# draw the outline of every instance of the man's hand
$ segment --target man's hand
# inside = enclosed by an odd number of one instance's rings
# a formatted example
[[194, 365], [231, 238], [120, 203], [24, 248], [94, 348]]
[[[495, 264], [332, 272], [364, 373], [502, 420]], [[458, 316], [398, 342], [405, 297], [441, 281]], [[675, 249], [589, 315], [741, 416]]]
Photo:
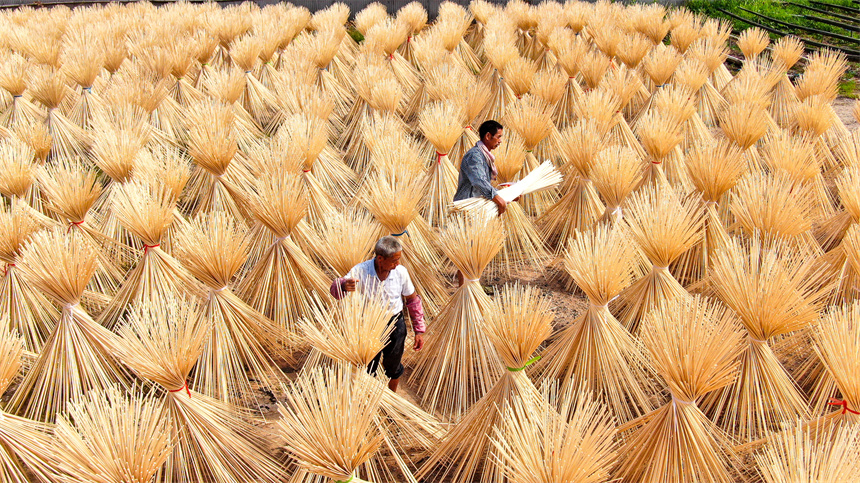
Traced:
[[414, 337], [414, 343], [413, 350], [416, 351], [421, 351], [424, 345], [424, 334], [422, 333], [417, 333]]
[[505, 200], [499, 195], [498, 194], [493, 198], [493, 202], [497, 205], [499, 213], [499, 217], [500, 216], [505, 213], [507, 204]]
[[342, 287], [345, 292], [352, 292], [356, 290], [356, 280], [354, 279], [348, 278], [343, 280]]

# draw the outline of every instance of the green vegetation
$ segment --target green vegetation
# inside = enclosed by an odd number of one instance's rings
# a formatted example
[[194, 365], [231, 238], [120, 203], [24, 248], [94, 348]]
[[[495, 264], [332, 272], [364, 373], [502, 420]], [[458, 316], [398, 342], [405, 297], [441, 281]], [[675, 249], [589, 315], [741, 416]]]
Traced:
[[847, 80], [840, 83], [839, 88], [839, 95], [842, 97], [846, 97], [854, 99], [858, 99], [857, 84], [857, 78], [852, 78], [854, 79]]
[[[692, 11], [702, 13], [712, 17], [723, 18], [733, 22], [737, 31], [751, 26], [722, 14], [721, 9], [745, 18], [785, 31], [791, 30], [784, 26], [762, 19], [740, 9], [744, 8], [781, 21], [829, 32], [848, 34], [845, 30], [835, 26], [808, 19], [801, 15], [805, 14], [827, 18], [827, 16], [807, 10], [802, 7], [775, 0], [691, 0], [686, 6]], [[821, 0], [826, 3], [854, 8], [859, 7], [850, 0]], [[794, 3], [820, 9], [822, 8], [811, 3], [807, 0], [787, 0]], [[805, 36], [815, 37], [815, 34], [796, 32]], [[842, 12], [846, 16], [852, 17], [852, 13]]]
[[361, 43], [364, 39], [364, 36], [357, 30], [354, 27], [350, 26], [347, 28], [347, 32], [357, 43]]

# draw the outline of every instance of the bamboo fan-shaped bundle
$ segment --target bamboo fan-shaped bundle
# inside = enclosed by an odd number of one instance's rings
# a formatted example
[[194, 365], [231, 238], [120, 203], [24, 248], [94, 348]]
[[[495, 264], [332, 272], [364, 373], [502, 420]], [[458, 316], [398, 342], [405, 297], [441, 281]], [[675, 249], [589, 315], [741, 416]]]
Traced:
[[453, 55], [466, 67], [473, 73], [481, 72], [483, 66], [481, 61], [463, 37], [472, 24], [473, 18], [465, 8], [453, 2], [444, 2], [440, 4], [437, 18], [433, 28], [442, 39], [445, 49]]
[[[314, 348], [338, 363], [348, 363], [354, 366], [354, 377], [369, 379], [368, 384], [382, 385], [381, 381], [368, 375], [365, 368], [383, 348], [393, 326], [388, 324], [390, 317], [381, 293], [365, 293], [346, 297], [335, 303], [329, 310], [315, 309], [311, 319], [305, 319], [302, 324], [304, 335], [310, 339]], [[413, 472], [417, 468], [416, 462], [439, 442], [443, 434], [442, 426], [435, 418], [393, 391], [384, 390], [374, 424], [383, 438], [383, 447], [362, 466], [360, 472], [363, 476], [380, 483], [384, 481], [416, 481]], [[394, 476], [385, 461], [394, 461], [398, 475]], [[306, 363], [304, 370], [310, 370]]]
[[566, 172], [565, 182], [560, 191], [563, 195], [537, 220], [547, 245], [559, 252], [564, 250], [567, 240], [578, 232], [588, 230], [597, 220], [605, 209], [590, 178], [595, 155], [604, 148], [606, 140], [597, 124], [590, 119], [582, 119], [562, 130], [558, 142], [559, 148], [566, 162], [562, 167]]
[[833, 171], [838, 169], [838, 163], [828, 144], [826, 133], [834, 126], [832, 113], [831, 101], [821, 96], [811, 96], [795, 104], [794, 117], [792, 124], [792, 130], [795, 135], [809, 138], [814, 145], [815, 155], [824, 170]]
[[504, 412], [504, 421], [495, 427], [493, 442], [498, 460], [509, 480], [527, 483], [541, 483], [549, 481], [561, 483], [599, 483], [610, 479], [610, 469], [616, 465], [618, 444], [615, 440], [614, 420], [602, 408], [602, 404], [586, 394], [576, 394], [571, 390], [562, 391], [560, 397], [552, 385], [542, 388], [544, 403], [536, 410], [518, 396], [511, 399]]
[[327, 146], [326, 121], [306, 114], [296, 114], [287, 117], [278, 132], [277, 137], [284, 145], [285, 149], [297, 152], [300, 156], [303, 184], [310, 202], [309, 216], [311, 221], [317, 222], [335, 210], [339, 204], [345, 204], [355, 196], [357, 181], [355, 173]]
[[204, 92], [215, 101], [225, 104], [234, 112], [234, 127], [239, 145], [244, 149], [253, 142], [263, 137], [263, 132], [251, 115], [238, 101], [242, 94], [245, 81], [243, 71], [234, 68], [221, 71], [214, 71], [207, 75], [204, 85]]
[[425, 79], [427, 92], [432, 98], [431, 89], [438, 89], [440, 96], [440, 100], [450, 99], [464, 108], [463, 120], [466, 125], [458, 139], [447, 155], [457, 163], [479, 140], [478, 133], [473, 125], [477, 125], [480, 114], [489, 101], [491, 94], [489, 84], [480, 81], [462, 67], [452, 66], [448, 71], [453, 73], [453, 77], [443, 78], [433, 78], [433, 70]]
[[179, 233], [176, 248], [177, 256], [194, 276], [203, 283], [208, 291], [206, 301], [201, 304], [200, 312], [210, 330], [192, 376], [194, 389], [208, 396], [230, 403], [252, 394], [254, 390], [251, 380], [271, 389], [278, 380], [279, 371], [269, 354], [277, 354], [280, 348], [290, 345], [289, 336], [282, 327], [277, 325], [247, 304], [234, 294], [230, 286], [232, 280], [247, 258], [249, 243], [248, 232], [242, 223], [233, 220], [224, 212], [214, 212], [194, 219], [186, 229]]
[[236, 160], [238, 150], [237, 135], [234, 123], [235, 117], [232, 110], [226, 105], [212, 101], [204, 101], [186, 112], [188, 131], [188, 154], [196, 165], [189, 183], [186, 205], [186, 211], [192, 214], [205, 213], [213, 211], [226, 211], [238, 219], [248, 218], [241, 192], [252, 182], [252, 176], [246, 166]]
[[113, 194], [112, 207], [120, 223], [137, 238], [142, 246], [142, 255], [128, 272], [119, 289], [98, 317], [100, 323], [108, 327], [113, 327], [132, 304], [150, 301], [156, 303], [171, 294], [190, 294], [197, 293], [199, 289], [192, 275], [161, 246], [169, 229], [175, 220], [176, 194], [165, 184], [151, 185], [141, 181], [135, 180], [126, 183]]
[[729, 470], [739, 463], [731, 448], [729, 436], [724, 433], [709, 420], [699, 407], [699, 399], [732, 383], [737, 375], [738, 358], [743, 349], [743, 332], [734, 315], [724, 307], [700, 296], [675, 300], [650, 312], [643, 324], [642, 337], [657, 371], [669, 387], [671, 401], [642, 418], [644, 425], [629, 436], [620, 452], [625, 455], [618, 472], [625, 480], [647, 482], [674, 482], [705, 481], [729, 483], [735, 481]]
[[64, 102], [71, 103], [71, 107], [67, 111], [67, 118], [76, 125], [85, 129], [91, 129], [94, 112], [104, 108], [104, 101], [98, 94], [93, 92], [93, 87], [102, 70], [103, 62], [103, 51], [89, 47], [94, 41], [93, 34], [80, 33], [78, 38], [70, 39], [61, 56], [63, 64], [60, 70], [80, 88], [80, 94], [75, 98], [68, 96], [64, 98]]
[[12, 101], [0, 112], [0, 127], [13, 128], [20, 124], [30, 124], [43, 121], [46, 114], [23, 95], [26, 90], [29, 78], [28, 74], [31, 64], [22, 56], [13, 53], [4, 57], [0, 67], [0, 87], [12, 96]]
[[694, 17], [693, 19], [684, 19], [680, 20], [681, 23], [673, 27], [670, 32], [671, 45], [675, 47], [680, 53], [685, 54], [692, 43], [702, 37], [701, 26]]
[[[541, 270], [545, 261], [549, 258], [543, 237], [518, 202], [512, 201], [506, 205], [506, 210], [501, 216], [506, 235], [504, 244], [496, 259], [496, 263], [491, 263], [488, 269], [490, 273], [504, 272], [510, 275], [513, 270], [521, 266], [529, 266]], [[526, 155], [523, 143], [515, 132], [509, 134], [504, 143], [496, 149], [495, 158], [495, 163], [498, 173], [498, 187], [511, 186], [518, 178]]]
[[[35, 482], [44, 483], [55, 481], [56, 473], [51, 464], [54, 452], [51, 442], [51, 427], [47, 424], [27, 419], [0, 410], [0, 474], [5, 482], [14, 483], [28, 483]], [[5, 316], [0, 318], [0, 392], [4, 394], [19, 371], [25, 343], [9, 326]]]
[[609, 68], [612, 62], [610, 58], [598, 49], [590, 49], [584, 54], [580, 60], [580, 75], [585, 83], [584, 90], [586, 93], [597, 87], [601, 82], [605, 74]]
[[755, 455], [758, 470], [765, 483], [810, 482], [835, 483], [852, 479], [860, 469], [855, 453], [860, 449], [860, 429], [855, 425], [846, 425], [834, 427], [806, 427], [801, 421], [797, 421], [793, 427], [772, 436], [765, 447]]
[[494, 454], [492, 441], [493, 431], [505, 422], [505, 408], [516, 398], [521, 403], [526, 414], [540, 411], [545, 402], [525, 372], [526, 368], [540, 358], [531, 356], [551, 333], [554, 315], [551, 310], [549, 300], [541, 296], [535, 288], [509, 285], [487, 312], [481, 327], [497, 351], [500, 365], [507, 368], [497, 379], [487, 393], [471, 407], [447, 434], [444, 439], [419, 471], [418, 478], [435, 477], [441, 480], [464, 483], [473, 481], [490, 482], [504, 481], [504, 466], [498, 453], [494, 458], [487, 455]]
[[645, 57], [641, 63], [642, 69], [650, 82], [651, 86], [651, 95], [645, 102], [635, 116], [634, 121], [634, 128], [638, 125], [639, 119], [650, 110], [653, 100], [654, 94], [662, 87], [667, 84], [683, 58], [682, 54], [673, 48], [662, 44], [657, 44]]
[[826, 427], [831, 425], [852, 427], [856, 425], [857, 400], [860, 396], [860, 389], [853, 376], [859, 362], [856, 350], [860, 341], [857, 324], [860, 319], [860, 305], [855, 301], [849, 304], [833, 306], [820, 316], [818, 323], [813, 330], [813, 343], [815, 351], [826, 369], [826, 377], [821, 380], [826, 383], [821, 385], [813, 396], [822, 399], [812, 401], [816, 410], [830, 406], [828, 414], [809, 424], [816, 426], [822, 425]]
[[29, 92], [33, 99], [40, 103], [47, 111], [45, 122], [53, 141], [51, 155], [62, 157], [84, 157], [92, 141], [88, 133], [69, 119], [59, 108], [68, 92], [68, 87], [66, 83], [66, 74], [61, 71], [54, 71], [49, 67], [42, 66], [30, 70], [30, 86]]
[[374, 423], [378, 414], [385, 389], [383, 384], [375, 384], [371, 378], [354, 376], [352, 368], [347, 364], [339, 364], [332, 368], [316, 368], [302, 374], [285, 389], [287, 394], [284, 404], [277, 406], [281, 417], [277, 423], [278, 428], [285, 437], [287, 451], [295, 460], [301, 470], [335, 481], [348, 481], [356, 483], [371, 483], [355, 476], [356, 470], [373, 456], [382, 444], [384, 437]]
[[[413, 1], [400, 8], [396, 15], [396, 21], [406, 25], [408, 34], [405, 42], [401, 44], [397, 51], [403, 58], [413, 66], [417, 67], [416, 59], [414, 53], [416, 48], [414, 43], [413, 38], [426, 27], [428, 20], [428, 13], [424, 6], [418, 2]], [[476, 45], [470, 44], [474, 47]]]
[[431, 164], [427, 171], [425, 183], [422, 215], [431, 226], [445, 226], [447, 221], [447, 206], [453, 198], [457, 187], [457, 172], [448, 156], [450, 150], [460, 137], [463, 131], [462, 122], [464, 115], [462, 107], [452, 102], [445, 101], [431, 104], [424, 108], [419, 115], [419, 126], [425, 137], [433, 146], [436, 151], [436, 162]]
[[231, 44], [229, 53], [234, 64], [245, 73], [245, 86], [238, 102], [249, 112], [258, 125], [263, 129], [268, 126], [274, 106], [276, 106], [276, 100], [272, 92], [261, 83], [253, 74], [259, 55], [263, 48], [263, 39], [255, 35], [248, 35], [234, 40]]
[[163, 421], [167, 415], [164, 408], [153, 391], [145, 392], [138, 388], [127, 394], [114, 387], [105, 390], [93, 389], [79, 400], [70, 403], [67, 413], [58, 417], [53, 448], [56, 453], [57, 466], [61, 475], [60, 481], [103, 483], [120, 481], [141, 482], [151, 481], [171, 453], [175, 440], [175, 431]]
[[697, 192], [701, 194], [705, 216], [701, 243], [696, 245], [682, 255], [674, 264], [673, 269], [686, 286], [690, 287], [700, 281], [707, 281], [712, 260], [716, 251], [727, 247], [730, 241], [728, 233], [727, 214], [729, 205], [727, 194], [749, 168], [743, 158], [738, 147], [724, 139], [718, 142], [697, 146], [687, 155], [686, 162], [691, 182]]
[[[338, 114], [345, 114], [356, 100], [353, 92], [331, 72], [330, 65], [339, 62], [337, 58], [338, 50], [345, 35], [342, 28], [337, 29], [331, 28], [299, 36], [291, 46], [311, 59], [316, 69], [314, 77], [315, 84], [335, 101]], [[282, 54], [278, 62], [284, 63], [287, 56]]]
[[[518, 133], [522, 137], [526, 150], [526, 157], [523, 170], [523, 175], [527, 175], [539, 166], [538, 157], [545, 160], [554, 158], [555, 150], [551, 142], [551, 137], [556, 130], [552, 120], [552, 110], [539, 99], [533, 96], [529, 95], [508, 106], [502, 122]], [[557, 200], [555, 194], [551, 189], [533, 193], [522, 200], [523, 207], [530, 216], [539, 216]]]
[[520, 57], [515, 57], [506, 64], [502, 73], [509, 86], [518, 100], [531, 90], [533, 81], [538, 68], [537, 63], [528, 58]]
[[756, 167], [758, 163], [758, 153], [754, 146], [769, 131], [768, 114], [765, 108], [753, 102], [742, 101], [728, 105], [719, 116], [719, 124], [723, 134], [741, 148], [751, 167]]
[[40, 227], [21, 207], [4, 208], [0, 209], [0, 226], [4, 227], [0, 233], [0, 259], [5, 265], [2, 279], [0, 279], [0, 313], [6, 317], [4, 324], [19, 334], [23, 339], [27, 352], [39, 353], [45, 341], [54, 329], [55, 322], [59, 317], [59, 312], [44, 295], [23, 278], [18, 267], [21, 249], [32, 236], [39, 231]]
[[43, 200], [37, 181], [37, 177], [39, 166], [34, 158], [34, 151], [24, 143], [15, 139], [0, 140], [0, 195], [8, 199], [11, 206], [27, 211], [41, 226], [54, 226], [56, 222], [44, 214]]
[[660, 45], [672, 27], [672, 22], [666, 18], [666, 7], [658, 4], [650, 4], [642, 9], [637, 17], [634, 21], [636, 30], [648, 37], [651, 42], [656, 45]]
[[316, 226], [321, 244], [320, 252], [325, 254], [324, 260], [335, 276], [346, 274], [356, 265], [373, 257], [373, 252], [375, 244], [382, 234], [382, 228], [374, 222], [373, 217], [367, 211], [351, 208], [341, 211], [326, 217]]
[[766, 173], [752, 172], [742, 178], [732, 192], [731, 213], [748, 237], [760, 237], [766, 244], [773, 240], [781, 240], [794, 246], [818, 252], [820, 249], [812, 233], [812, 227], [815, 220], [815, 197], [809, 186], [798, 183], [787, 174], [783, 172]]
[[532, 84], [532, 88], [530, 92], [536, 97], [544, 101], [544, 103], [550, 106], [556, 106], [566, 91], [567, 76], [558, 69], [552, 68], [550, 69], [542, 70], [537, 73]]
[[[645, 153], [623, 114], [630, 109], [631, 102], [640, 90], [645, 88], [637, 72], [624, 66], [611, 69], [605, 76], [602, 86], [617, 99], [617, 106], [615, 106], [615, 114], [609, 122], [611, 127], [610, 134], [615, 142], [636, 150], [644, 157]], [[601, 89], [588, 93], [598, 97]], [[589, 111], [583, 105], [579, 110], [582, 114]], [[590, 99], [586, 99], [586, 105]]]
[[102, 90], [102, 94], [108, 105], [123, 104], [131, 104], [143, 110], [150, 125], [154, 128], [152, 132], [153, 136], [163, 142], [174, 144], [185, 137], [183, 111], [173, 99], [168, 97], [171, 80], [166, 77], [154, 79], [152, 75], [139, 66], [134, 65], [121, 75], [116, 75], [111, 79], [111, 83]]
[[401, 262], [408, 270], [416, 288], [430, 314], [435, 314], [449, 294], [438, 276], [438, 268], [444, 265], [435, 248], [436, 235], [430, 226], [418, 213], [418, 205], [422, 196], [421, 179], [405, 177], [400, 179], [385, 173], [377, 173], [369, 178], [359, 199], [389, 234], [398, 238], [403, 246], [403, 258]]
[[[199, 89], [203, 87], [201, 75], [204, 79], [203, 69], [196, 79], [200, 81], [199, 88], [193, 85], [189, 77], [196, 62], [195, 53], [200, 52], [201, 46], [195, 44], [191, 37], [164, 45], [165, 55], [169, 57], [170, 61], [171, 74], [175, 81], [169, 89], [168, 95], [182, 107], [186, 109], [202, 100], [205, 94]], [[214, 46], [214, 42], [210, 41], [210, 45]]]
[[623, 204], [626, 199], [635, 189], [641, 185], [645, 170], [642, 160], [634, 150], [624, 146], [610, 145], [598, 152], [590, 169], [589, 177], [595, 189], [600, 195], [606, 206], [605, 211], [599, 221], [616, 223], [623, 218], [624, 214]]
[[654, 97], [654, 108], [660, 111], [674, 114], [681, 125], [683, 140], [680, 146], [682, 151], [686, 153], [696, 145], [706, 144], [714, 141], [714, 136], [698, 114], [695, 104], [695, 94], [706, 77], [705, 71], [695, 67], [690, 67], [692, 63], [685, 62], [676, 70], [675, 77], [676, 84], [669, 86], [657, 92]]
[[254, 481], [276, 482], [282, 480], [284, 468], [271, 454], [271, 436], [247, 411], [189, 389], [187, 378], [202, 351], [205, 339], [209, 331], [192, 302], [172, 295], [160, 302], [146, 302], [136, 305], [117, 330], [120, 337], [113, 346], [113, 351], [121, 361], [140, 377], [154, 384], [161, 395], [162, 421], [166, 420], [170, 429], [169, 440], [176, 442], [157, 476], [157, 480], [174, 483], [205, 480], [221, 482]]
[[479, 323], [489, 310], [491, 301], [480, 285], [481, 273], [502, 247], [504, 236], [502, 224], [497, 220], [484, 220], [473, 217], [455, 217], [441, 233], [440, 244], [446, 255], [463, 275], [464, 282], [448, 300], [428, 329], [431, 342], [415, 357], [412, 377], [417, 383], [417, 390], [424, 406], [432, 413], [438, 413], [455, 420], [459, 419], [471, 405], [484, 396], [501, 374], [501, 363], [493, 349], [485, 338]]
[[808, 188], [813, 199], [814, 207], [814, 218], [819, 219], [829, 219], [835, 215], [835, 203], [821, 171], [820, 159], [817, 155], [818, 142], [806, 133], [799, 135], [792, 135], [788, 132], [774, 132], [764, 141], [760, 152], [762, 164], [772, 172], [781, 172], [787, 174], [795, 183]]
[[700, 61], [705, 67], [708, 73], [708, 77], [698, 92], [697, 103], [697, 110], [705, 124], [711, 128], [717, 125], [720, 113], [727, 107], [727, 102], [713, 82], [717, 71], [724, 67], [723, 63], [727, 57], [727, 49], [724, 43], [716, 41], [711, 38], [700, 38], [688, 50], [688, 58]]
[[428, 158], [430, 159], [434, 150], [431, 144], [416, 139], [401, 130], [399, 125], [389, 122], [387, 117], [375, 116], [366, 119], [364, 136], [371, 153], [370, 164], [374, 172], [384, 174], [392, 177], [396, 180], [410, 180], [425, 172]]
[[770, 108], [770, 113], [779, 126], [786, 129], [791, 127], [793, 119], [794, 107], [799, 100], [792, 82], [788, 75], [788, 71], [801, 59], [804, 53], [804, 44], [796, 37], [789, 35], [780, 38], [772, 47], [771, 56], [775, 62], [779, 63], [784, 73], [775, 87], [773, 94], [773, 101]]
[[31, 148], [34, 152], [34, 160], [42, 164], [46, 163], [51, 150], [53, 141], [47, 128], [40, 120], [35, 122], [26, 124], [19, 124], [13, 130], [12, 134], [18, 139]]
[[588, 298], [588, 309], [560, 332], [543, 354], [540, 378], [559, 382], [563, 390], [586, 391], [610, 407], [610, 412], [618, 421], [626, 422], [643, 415], [653, 408], [650, 396], [655, 389], [652, 379], [653, 371], [640, 344], [609, 311], [608, 306], [620, 293], [642, 275], [636, 245], [623, 228], [600, 224], [591, 231], [585, 232], [569, 242], [565, 262], [565, 269]]
[[553, 119], [560, 130], [577, 118], [574, 109], [584, 93], [576, 77], [579, 73], [581, 60], [588, 48], [588, 44], [579, 37], [567, 38], [559, 33], [556, 38], [550, 37], [550, 45], [556, 44], [555, 53], [559, 65], [568, 77], [563, 94], [555, 106]]
[[650, 110], [637, 120], [635, 127], [636, 132], [647, 155], [645, 175], [642, 185], [655, 186], [670, 185], [679, 189], [689, 189], [690, 185], [689, 177], [685, 167], [683, 154], [680, 148], [680, 144], [684, 138], [679, 120], [675, 114], [663, 111]]
[[62, 308], [62, 312], [51, 334], [45, 342], [37, 360], [16, 390], [7, 410], [38, 421], [51, 421], [64, 410], [67, 404], [91, 389], [106, 388], [115, 383], [126, 383], [126, 374], [111, 358], [107, 344], [112, 334], [93, 320], [80, 304], [85, 289], [96, 268], [96, 252], [77, 233], [68, 235], [60, 228], [34, 235], [21, 254], [22, 271], [25, 278]]
[[387, 61], [390, 69], [404, 90], [404, 96], [408, 99], [412, 98], [421, 83], [417, 70], [398, 52], [398, 48], [405, 43], [409, 35], [410, 27], [406, 24], [390, 18], [386, 18], [369, 29], [366, 36], [364, 47], [370, 50], [379, 50]]
[[705, 404], [716, 423], [745, 442], [758, 439], [781, 424], [807, 415], [807, 404], [797, 385], [774, 354], [769, 341], [786, 334], [806, 328], [815, 323], [820, 309], [828, 296], [828, 285], [821, 280], [822, 267], [815, 261], [815, 255], [792, 250], [784, 243], [774, 243], [769, 247], [757, 241], [743, 243], [736, 240], [727, 248], [716, 253], [711, 271], [712, 285], [719, 298], [736, 313], [746, 329], [745, 346], [741, 359], [741, 372], [736, 382], [708, 396]]
[[488, 60], [481, 74], [481, 79], [489, 85], [491, 93], [490, 100], [478, 118], [485, 120], [492, 119], [498, 120], [503, 118], [509, 104], [515, 100], [515, 95], [502, 74], [507, 64], [519, 56], [511, 33], [504, 28], [490, 30], [489, 24], [484, 43], [485, 54]]
[[760, 54], [769, 46], [770, 40], [768, 33], [761, 29], [754, 27], [746, 29], [739, 34], [737, 41], [737, 46], [744, 56], [744, 63], [745, 65], [754, 63]]
[[840, 201], [845, 210], [826, 221], [819, 227], [820, 233], [816, 234], [816, 238], [826, 252], [821, 260], [830, 267], [831, 275], [835, 280], [836, 286], [834, 294], [835, 300], [849, 301], [857, 298], [860, 287], [858, 283], [858, 273], [852, 261], [852, 255], [860, 246], [855, 241], [854, 236], [860, 213], [860, 168], [853, 166], [844, 169], [835, 181]]
[[617, 308], [613, 311], [632, 333], [638, 333], [639, 325], [648, 312], [664, 305], [674, 299], [687, 297], [688, 293], [669, 270], [669, 266], [685, 252], [701, 241], [704, 216], [698, 197], [680, 192], [670, 187], [660, 186], [643, 188], [627, 199], [627, 214], [624, 221], [634, 240], [638, 243], [643, 254], [652, 265], [647, 274], [620, 293]]
[[270, 173], [257, 179], [252, 192], [247, 193], [248, 208], [256, 220], [268, 230], [267, 238], [269, 242], [262, 254], [256, 257], [256, 262], [244, 275], [236, 290], [237, 295], [255, 309], [273, 321], [290, 335], [298, 334], [296, 323], [311, 308], [311, 292], [326, 293], [329, 283], [323, 272], [318, 268], [292, 237], [297, 234], [297, 228], [306, 215], [308, 204], [307, 196], [302, 188], [302, 181], [293, 174], [282, 170]]
[[[47, 207], [63, 220], [67, 233], [74, 231], [97, 253], [98, 268], [93, 276], [90, 290], [108, 296], [113, 295], [126, 274], [120, 262], [131, 257], [130, 250], [103, 233], [100, 226], [100, 215], [91, 209], [103, 192], [103, 186], [98, 182], [96, 172], [87, 168], [79, 161], [65, 160], [61, 159], [43, 169], [39, 177], [42, 190], [47, 200]], [[124, 257], [117, 259], [110, 255], [127, 250]]]

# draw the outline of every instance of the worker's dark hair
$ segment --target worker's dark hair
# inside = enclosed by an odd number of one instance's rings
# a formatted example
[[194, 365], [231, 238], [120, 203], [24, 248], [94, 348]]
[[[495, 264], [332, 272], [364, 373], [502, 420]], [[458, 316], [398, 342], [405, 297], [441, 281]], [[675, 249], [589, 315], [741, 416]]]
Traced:
[[479, 130], [479, 137], [482, 141], [487, 133], [493, 136], [497, 133], [499, 129], [503, 129], [503, 126], [498, 122], [494, 120], [487, 120], [480, 125]]

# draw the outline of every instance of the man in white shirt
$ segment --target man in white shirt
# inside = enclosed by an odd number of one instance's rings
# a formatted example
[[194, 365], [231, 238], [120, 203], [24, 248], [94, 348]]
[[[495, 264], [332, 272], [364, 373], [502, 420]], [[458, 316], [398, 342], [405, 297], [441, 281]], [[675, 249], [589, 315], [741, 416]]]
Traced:
[[375, 373], [380, 363], [390, 381], [388, 385], [392, 391], [396, 391], [403, 371], [402, 359], [407, 331], [403, 312], [404, 304], [409, 313], [415, 335], [413, 350], [420, 351], [424, 344], [423, 336], [425, 331], [423, 307], [420, 299], [412, 283], [407, 269], [401, 265], [402, 246], [395, 236], [385, 236], [378, 241], [375, 247], [375, 258], [354, 266], [345, 277], [336, 279], [332, 284], [330, 292], [337, 300], [359, 288], [362, 293], [381, 293], [385, 297], [391, 317], [389, 324], [395, 325], [384, 348], [369, 365], [368, 370]]

